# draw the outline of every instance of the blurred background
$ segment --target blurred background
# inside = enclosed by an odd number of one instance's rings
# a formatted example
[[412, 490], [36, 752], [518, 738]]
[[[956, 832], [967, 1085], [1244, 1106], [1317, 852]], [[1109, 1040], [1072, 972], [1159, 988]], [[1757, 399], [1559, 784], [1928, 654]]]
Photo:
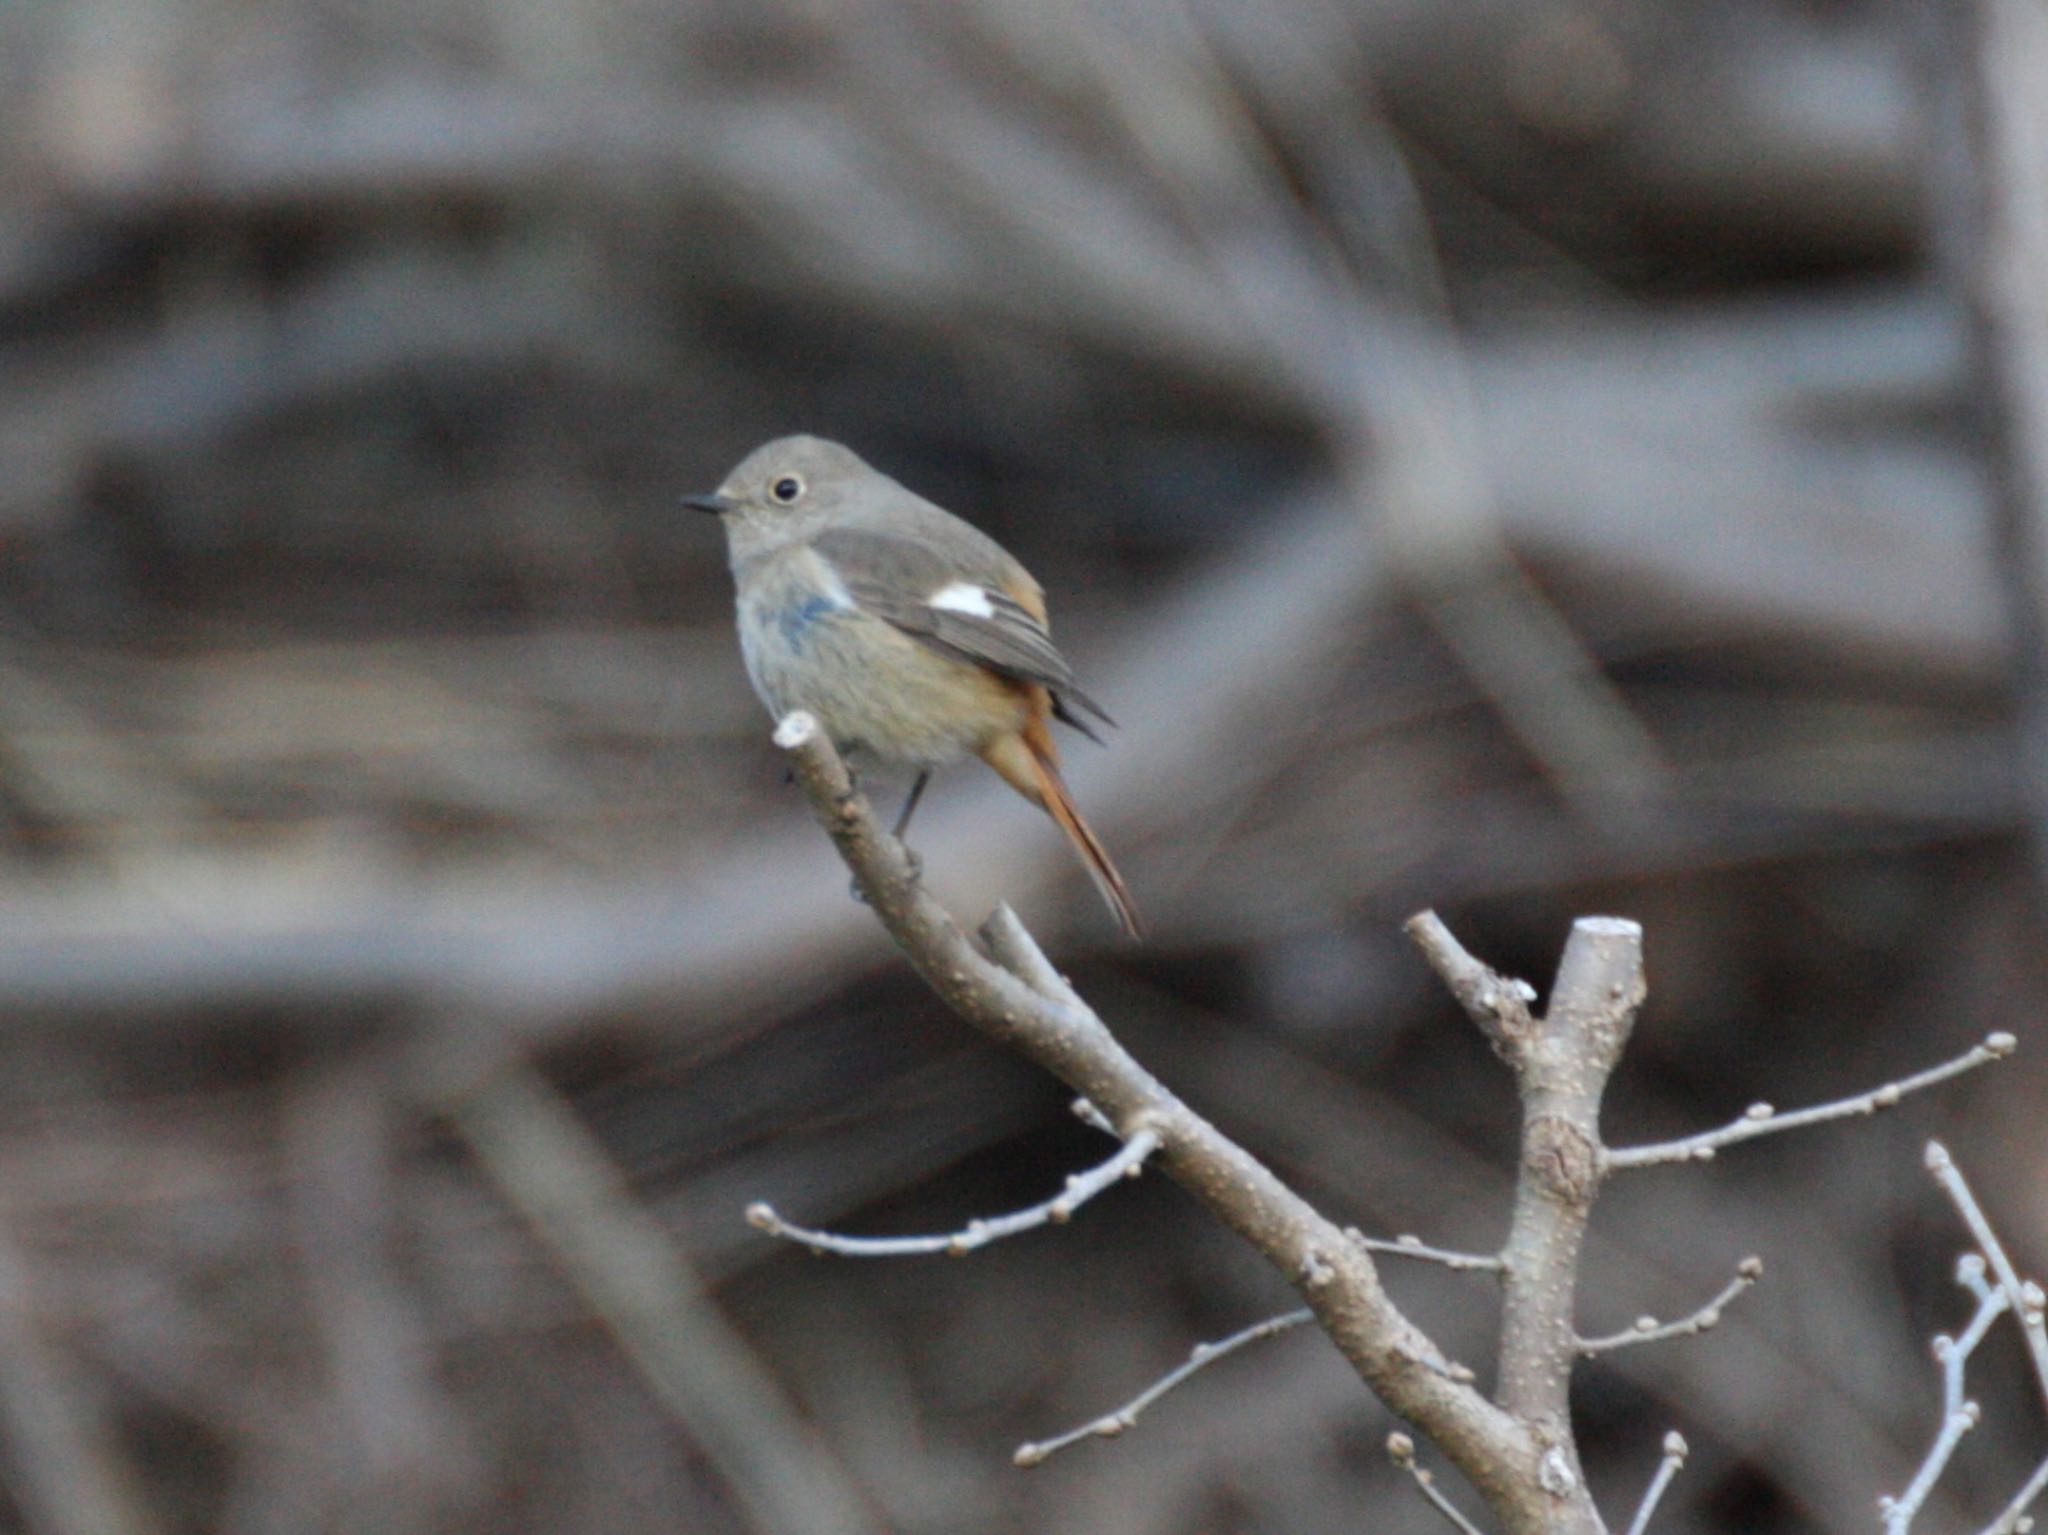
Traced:
[[[2043, 329], [2047, 43], [2026, 0], [1918, 9], [1863, 0], [1046, 0], [501, 0], [16, 0], [0, 20], [0, 1527], [71, 1535], [204, 1531], [1253, 1532], [1441, 1527], [1381, 1449], [1393, 1423], [1319, 1336], [1299, 1330], [1204, 1372], [1126, 1435], [1018, 1472], [1011, 1450], [1107, 1412], [1208, 1340], [1295, 1304], [1285, 1284], [1162, 1178], [1124, 1186], [1073, 1221], [961, 1260], [811, 1261], [745, 1225], [746, 1203], [868, 1234], [941, 1230], [1039, 1198], [1107, 1149], [1056, 1088], [947, 1017], [881, 940], [785, 775], [739, 666], [719, 528], [677, 506], [765, 437], [816, 430], [992, 531], [1040, 575], [1078, 675], [1122, 723], [1104, 750], [1070, 737], [1071, 780], [1155, 928], [1123, 945], [1054, 830], [974, 765], [938, 780], [914, 834], [934, 890], [970, 922], [1006, 898], [1144, 1061], [1344, 1223], [1484, 1251], [1504, 1235], [1516, 1115], [1507, 1078], [1398, 933], [1427, 904], [1487, 960], [1544, 986], [1573, 916], [1615, 912], [1645, 923], [1653, 993], [1607, 1112], [1618, 1145], [1874, 1086], [2012, 1028], [2019, 1056], [1884, 1115], [1617, 1181], [1598, 1209], [1580, 1313], [1588, 1334], [1690, 1310], [1756, 1252], [1768, 1274], [1712, 1335], [1588, 1363], [1578, 1394], [1589, 1473], [1622, 1524], [1672, 1427], [1694, 1446], [1659, 1531], [1861, 1531], [1911, 1476], [1938, 1419], [1929, 1338], [1970, 1315], [1950, 1275], [1965, 1234], [1920, 1165], [1929, 1136], [1950, 1145], [2028, 1273], [2048, 1267], [2041, 982]], [[1925, 1527], [1980, 1528], [2048, 1446], [2019, 1349], [1994, 1337], [1971, 1370], [1984, 1414]], [[1393, 1267], [1389, 1283], [1448, 1352], [1489, 1375], [1495, 1292], [1487, 1277]]]

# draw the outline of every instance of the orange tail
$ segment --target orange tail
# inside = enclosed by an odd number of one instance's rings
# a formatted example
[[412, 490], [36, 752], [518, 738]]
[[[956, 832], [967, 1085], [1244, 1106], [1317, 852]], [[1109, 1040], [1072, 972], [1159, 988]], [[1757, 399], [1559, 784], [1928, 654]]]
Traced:
[[1044, 719], [1034, 716], [1017, 735], [1000, 737], [983, 751], [984, 760], [1024, 796], [1041, 806], [1068, 837], [1095, 885], [1126, 935], [1136, 940], [1145, 934], [1133, 897], [1102, 843], [1081, 815], [1059, 773], [1056, 749]]

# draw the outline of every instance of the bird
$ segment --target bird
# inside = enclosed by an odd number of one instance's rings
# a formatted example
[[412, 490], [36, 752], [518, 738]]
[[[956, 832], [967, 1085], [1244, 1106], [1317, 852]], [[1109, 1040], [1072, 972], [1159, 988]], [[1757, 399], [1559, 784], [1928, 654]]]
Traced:
[[915, 769], [916, 775], [893, 832], [901, 839], [934, 768], [976, 755], [1063, 831], [1125, 935], [1142, 937], [1143, 923], [1127, 884], [1063, 781], [1051, 721], [1058, 720], [1100, 742], [1084, 715], [1113, 727], [1109, 714], [1076, 684], [1070, 666], [1050, 639], [1044, 590], [1018, 560], [982, 531], [892, 479], [837, 442], [802, 434], [775, 438], [746, 455], [713, 492], [683, 497], [686, 506], [721, 518], [734, 580], [739, 641], [749, 681], [773, 716], [808, 710], [842, 752]]

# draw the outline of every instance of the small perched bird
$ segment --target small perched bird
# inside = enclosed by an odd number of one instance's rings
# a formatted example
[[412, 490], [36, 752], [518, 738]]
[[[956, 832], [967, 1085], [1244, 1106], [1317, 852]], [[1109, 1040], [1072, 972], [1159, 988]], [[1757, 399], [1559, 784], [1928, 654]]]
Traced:
[[748, 676], [772, 714], [809, 710], [839, 748], [919, 770], [895, 829], [901, 837], [933, 767], [973, 753], [1060, 825], [1125, 933], [1139, 937], [1142, 925], [1126, 884], [1064, 785], [1049, 721], [1056, 718], [1095, 737], [1075, 708], [1114, 723], [1079, 687], [1048, 634], [1043, 590], [1017, 560], [985, 534], [879, 472], [839, 443], [801, 435], [776, 439], [751, 452], [713, 493], [687, 497], [684, 504], [722, 518], [736, 585], [738, 629]]

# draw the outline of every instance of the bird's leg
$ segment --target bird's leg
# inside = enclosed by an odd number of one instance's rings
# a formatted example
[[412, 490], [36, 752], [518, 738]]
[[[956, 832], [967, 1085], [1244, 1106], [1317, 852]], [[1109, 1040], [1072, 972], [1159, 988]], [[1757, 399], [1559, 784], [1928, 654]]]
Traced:
[[930, 769], [919, 770], [890, 834], [901, 842], [930, 777]]
[[[930, 778], [930, 768], [918, 772], [891, 831], [891, 836], [900, 843]], [[913, 881], [922, 878], [922, 858], [916, 851], [905, 845], [903, 849]], [[852, 883], [851, 892], [856, 900], [866, 904], [857, 880]]]
[[[892, 837], [902, 843], [911, 818], [931, 777], [930, 768], [919, 770], [891, 832]], [[922, 879], [922, 861], [920, 855], [905, 844], [903, 849], [910, 868], [913, 879]]]

